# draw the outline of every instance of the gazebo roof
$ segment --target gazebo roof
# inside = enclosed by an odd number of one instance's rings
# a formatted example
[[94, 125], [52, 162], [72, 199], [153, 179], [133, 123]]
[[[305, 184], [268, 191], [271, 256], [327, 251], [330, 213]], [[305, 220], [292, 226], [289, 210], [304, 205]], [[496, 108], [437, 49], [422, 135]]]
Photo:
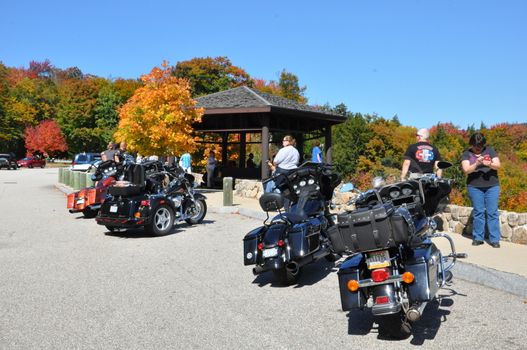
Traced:
[[266, 93], [244, 86], [239, 87], [207, 95], [197, 98], [197, 106], [205, 108], [205, 115], [222, 114], [255, 113], [269, 113], [292, 114], [317, 119], [321, 119], [329, 122], [338, 123], [344, 122], [346, 118], [340, 115], [330, 112], [324, 111], [319, 108], [299, 103], [295, 101]]

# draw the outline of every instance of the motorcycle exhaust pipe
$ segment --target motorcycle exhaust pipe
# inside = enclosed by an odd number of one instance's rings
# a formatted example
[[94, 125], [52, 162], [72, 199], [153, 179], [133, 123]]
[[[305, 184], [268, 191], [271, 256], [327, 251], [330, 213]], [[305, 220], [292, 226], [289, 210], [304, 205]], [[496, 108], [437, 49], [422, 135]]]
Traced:
[[410, 322], [414, 322], [418, 321], [421, 317], [425, 307], [426, 307], [427, 303], [426, 302], [418, 305], [415, 305], [410, 308], [406, 314], [407, 317]]
[[300, 267], [299, 264], [293, 261], [287, 264], [286, 268], [291, 271], [293, 275], [295, 275], [297, 274]]

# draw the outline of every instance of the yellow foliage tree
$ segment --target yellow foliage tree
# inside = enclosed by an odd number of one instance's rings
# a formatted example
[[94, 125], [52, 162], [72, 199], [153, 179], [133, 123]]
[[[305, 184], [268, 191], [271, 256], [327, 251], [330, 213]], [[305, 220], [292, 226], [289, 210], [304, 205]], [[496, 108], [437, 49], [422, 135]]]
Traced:
[[120, 119], [118, 129], [115, 135], [117, 141], [126, 141], [130, 150], [138, 152], [143, 155], [179, 155], [185, 152], [191, 152], [195, 147], [195, 139], [191, 136], [193, 131], [192, 124], [200, 122], [204, 109], [196, 107], [196, 101], [191, 98], [190, 87], [186, 79], [174, 77], [171, 68], [165, 60], [161, 66], [153, 68], [149, 74], [140, 76], [144, 86], [137, 89], [129, 100], [121, 108], [119, 112]]

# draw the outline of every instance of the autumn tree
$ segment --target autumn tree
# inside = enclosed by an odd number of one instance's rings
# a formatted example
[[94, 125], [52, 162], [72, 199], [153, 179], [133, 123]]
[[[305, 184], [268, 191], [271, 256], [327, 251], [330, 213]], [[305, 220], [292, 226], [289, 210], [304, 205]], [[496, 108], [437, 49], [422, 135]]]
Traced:
[[242, 68], [232, 65], [231, 61], [226, 57], [207, 57], [203, 58], [194, 58], [190, 60], [178, 62], [175, 67], [173, 73], [176, 77], [189, 79], [192, 96], [196, 97], [234, 88], [239, 86], [252, 84], [249, 74], [245, 72]]
[[41, 121], [41, 123], [35, 127], [28, 127], [25, 131], [25, 146], [28, 152], [32, 154], [35, 153], [54, 155], [66, 151], [68, 147], [67, 147], [64, 135], [62, 133], [60, 127], [56, 121], [52, 120]]
[[163, 62], [160, 68], [156, 67], [148, 74], [141, 77], [144, 86], [137, 89], [132, 97], [122, 107], [119, 112], [120, 119], [118, 130], [115, 135], [117, 141], [126, 141], [130, 149], [145, 155], [174, 155], [194, 150], [195, 142], [191, 135], [193, 131], [192, 124], [201, 121], [203, 109], [195, 107], [196, 101], [191, 98], [190, 87], [187, 80], [173, 76], [167, 62]]
[[304, 95], [305, 91], [307, 88], [306, 86], [300, 87], [299, 85], [298, 78], [295, 74], [288, 72], [284, 69], [280, 74], [279, 81], [277, 82], [272, 80], [268, 81], [261, 79], [252, 79], [252, 86], [257, 89], [264, 92], [292, 100], [303, 104], [307, 103], [307, 99]]

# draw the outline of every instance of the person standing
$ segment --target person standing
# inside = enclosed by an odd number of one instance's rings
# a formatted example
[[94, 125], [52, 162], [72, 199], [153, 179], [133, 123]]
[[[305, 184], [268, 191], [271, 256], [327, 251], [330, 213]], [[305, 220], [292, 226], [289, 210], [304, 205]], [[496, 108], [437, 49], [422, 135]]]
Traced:
[[107, 150], [101, 152], [101, 157], [102, 161], [111, 160], [113, 160], [115, 155], [117, 152], [115, 143], [112, 141], [110, 141], [107, 146]]
[[211, 150], [209, 153], [209, 157], [208, 157], [206, 166], [207, 176], [207, 187], [209, 188], [213, 188], [214, 171], [216, 167], [217, 162], [215, 158], [215, 152]]
[[312, 157], [311, 161], [315, 163], [322, 163], [322, 151], [320, 147], [320, 143], [318, 140], [314, 142], [316, 143], [312, 149]]
[[[296, 169], [300, 158], [299, 152], [295, 147], [295, 139], [289, 135], [285, 135], [282, 141], [283, 146], [278, 152], [274, 158], [272, 163], [269, 161], [269, 165], [274, 172], [274, 176], [282, 174], [286, 176], [291, 173], [293, 169]], [[284, 207], [287, 211], [289, 208], [289, 200], [285, 199], [284, 202]], [[277, 177], [275, 186], [278, 187], [281, 185], [281, 179]]]
[[185, 172], [190, 174], [192, 172], [191, 165], [191, 156], [188, 152], [181, 155], [179, 162], [179, 164], [181, 167]]
[[501, 168], [501, 163], [497, 154], [493, 148], [486, 145], [486, 140], [483, 134], [478, 132], [473, 134], [470, 138], [469, 143], [471, 147], [463, 153], [461, 165], [464, 172], [467, 176], [467, 190], [473, 206], [473, 240], [472, 245], [480, 245], [484, 243], [485, 225], [485, 213], [488, 226], [489, 234], [489, 242], [492, 247], [499, 248], [501, 235], [498, 208], [498, 204], [500, 189], [497, 169]]
[[129, 153], [127, 151], [127, 143], [123, 140], [120, 144], [119, 148], [115, 154], [114, 157], [115, 162], [119, 163], [124, 162], [128, 163], [129, 162], [135, 162], [135, 157]]
[[253, 153], [249, 153], [248, 158], [246, 162], [246, 167], [249, 168], [255, 168], [256, 166], [254, 161], [254, 157]]
[[404, 155], [404, 159], [402, 167], [401, 180], [405, 180], [409, 171], [410, 173], [410, 179], [425, 173], [433, 173], [436, 169], [436, 175], [441, 177], [443, 171], [436, 166], [441, 159], [440, 153], [437, 148], [429, 143], [429, 130], [425, 128], [418, 130], [416, 134], [417, 142], [408, 147]]

